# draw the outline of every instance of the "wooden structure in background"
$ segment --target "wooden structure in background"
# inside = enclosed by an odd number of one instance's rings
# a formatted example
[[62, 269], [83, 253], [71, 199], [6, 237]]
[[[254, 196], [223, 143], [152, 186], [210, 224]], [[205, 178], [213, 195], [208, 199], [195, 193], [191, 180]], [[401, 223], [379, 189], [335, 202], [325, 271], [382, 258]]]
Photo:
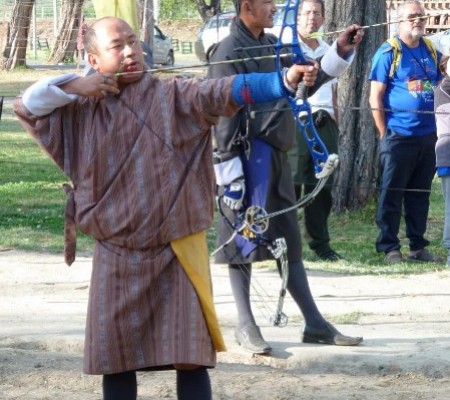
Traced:
[[[425, 0], [420, 2], [424, 5], [427, 15], [431, 16], [427, 23], [426, 33], [429, 34], [435, 33], [444, 30], [450, 29], [450, 0], [448, 1]], [[387, 17], [388, 21], [396, 21], [396, 10], [399, 4], [405, 2], [401, 0], [386, 0], [386, 5]]]

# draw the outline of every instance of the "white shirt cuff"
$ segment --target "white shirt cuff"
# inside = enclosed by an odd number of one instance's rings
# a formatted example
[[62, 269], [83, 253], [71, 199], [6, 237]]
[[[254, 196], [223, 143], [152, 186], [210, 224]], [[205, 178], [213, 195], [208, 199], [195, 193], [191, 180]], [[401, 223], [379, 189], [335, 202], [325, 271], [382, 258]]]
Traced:
[[66, 93], [57, 86], [79, 78], [81, 77], [76, 74], [66, 74], [54, 77], [43, 79], [30, 86], [24, 93], [22, 99], [24, 105], [34, 116], [41, 116], [48, 115], [57, 108], [64, 106], [77, 99], [78, 95]]
[[216, 183], [221, 186], [228, 185], [236, 179], [243, 176], [243, 170], [242, 163], [239, 157], [235, 157], [231, 159], [214, 165], [215, 176], [216, 178]]
[[345, 59], [340, 57], [337, 52], [337, 42], [335, 41], [327, 52], [322, 59], [320, 64], [322, 69], [326, 74], [330, 76], [337, 77], [343, 74], [349, 66], [353, 60], [355, 56], [355, 50]]

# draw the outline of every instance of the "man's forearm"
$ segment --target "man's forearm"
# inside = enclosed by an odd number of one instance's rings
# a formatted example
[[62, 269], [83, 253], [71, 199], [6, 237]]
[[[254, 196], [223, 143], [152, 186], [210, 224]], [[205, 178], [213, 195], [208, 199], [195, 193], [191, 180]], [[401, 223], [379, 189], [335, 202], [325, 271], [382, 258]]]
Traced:
[[379, 133], [380, 138], [383, 136], [386, 130], [385, 116], [384, 111], [382, 111], [378, 106], [377, 109], [372, 109], [372, 115], [374, 119], [375, 125]]
[[67, 74], [41, 80], [29, 87], [25, 92], [23, 96], [23, 104], [33, 115], [40, 116], [48, 115], [56, 108], [62, 107], [75, 100], [78, 96], [67, 93], [58, 86], [79, 78], [79, 76], [75, 74]]
[[374, 121], [376, 127], [379, 133], [380, 139], [384, 134], [386, 129], [386, 125], [385, 114], [383, 107], [383, 104], [380, 99], [382, 97], [371, 95], [373, 96], [369, 98], [369, 102], [372, 110], [372, 114]]

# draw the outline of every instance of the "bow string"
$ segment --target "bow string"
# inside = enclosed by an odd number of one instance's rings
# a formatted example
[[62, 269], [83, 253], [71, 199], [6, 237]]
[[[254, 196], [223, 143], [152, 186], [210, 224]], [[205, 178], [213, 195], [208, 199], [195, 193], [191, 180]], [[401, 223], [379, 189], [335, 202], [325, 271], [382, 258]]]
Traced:
[[[316, 129], [314, 123], [310, 104], [307, 99], [308, 95], [308, 89], [303, 82], [300, 82], [294, 97], [288, 93], [287, 98], [297, 126], [304, 137], [313, 160], [316, 178], [320, 180], [328, 178], [337, 166], [339, 157], [335, 154], [329, 154]], [[283, 42], [283, 38], [291, 38], [291, 61], [295, 64], [310, 64], [310, 60], [306, 58], [301, 48], [297, 27], [298, 10], [302, 0], [287, 0], [286, 3], [282, 26], [278, 40], [277, 47], [276, 69], [280, 75], [280, 79], [283, 79], [282, 75], [281, 60], [282, 56], [281, 49], [284, 47]]]
[[[307, 99], [308, 95], [308, 89], [304, 83], [300, 82], [294, 96], [286, 90], [286, 97], [298, 128], [305, 140], [313, 161], [316, 177], [318, 181], [314, 189], [290, 207], [275, 211], [269, 214], [261, 207], [253, 205], [247, 208], [234, 228], [234, 233], [228, 240], [213, 253], [214, 254], [226, 246], [239, 234], [250, 240], [265, 244], [279, 264], [282, 282], [277, 305], [274, 315], [269, 319], [274, 326], [285, 326], [289, 319], [283, 311], [283, 306], [287, 288], [288, 276], [287, 246], [284, 238], [279, 238], [270, 243], [262, 239], [269, 225], [269, 219], [309, 204], [325, 186], [327, 180], [338, 164], [339, 160], [337, 154], [329, 154], [315, 127], [310, 104]], [[283, 38], [289, 39], [290, 55], [293, 64], [309, 64], [310, 62], [305, 56], [301, 48], [297, 28], [297, 18], [301, 0], [287, 0], [284, 9], [282, 25], [276, 46], [276, 57], [275, 67], [280, 79], [284, 80], [281, 60], [285, 55], [281, 50], [287, 47], [283, 42]]]
[[[259, 208], [255, 210], [252, 206], [248, 208], [244, 219], [245, 227], [239, 229], [250, 229], [256, 234], [261, 233], [261, 226], [266, 225], [269, 219], [302, 207], [307, 205], [314, 200], [317, 195], [323, 188], [338, 164], [339, 158], [337, 154], [329, 154], [327, 149], [320, 137], [315, 126], [312, 113], [311, 106], [307, 99], [308, 95], [308, 89], [304, 83], [300, 82], [294, 96], [286, 90], [286, 97], [298, 128], [305, 140], [314, 165], [315, 175], [318, 181], [314, 189], [291, 206], [282, 210], [278, 210], [268, 214]], [[297, 18], [301, 0], [287, 0], [284, 9], [282, 25], [276, 46], [276, 70], [281, 80], [284, 81], [283, 72], [283, 67], [281, 59], [285, 56], [281, 50], [287, 47], [283, 42], [283, 38], [289, 40], [291, 61], [295, 64], [308, 64], [311, 62], [305, 56], [301, 48], [297, 27]], [[245, 222], [251, 219], [251, 223]]]
[[[300, 82], [294, 95], [290, 93], [286, 90], [286, 97], [298, 129], [301, 133], [306, 143], [314, 165], [315, 175], [318, 181], [314, 189], [309, 193], [301, 198], [290, 207], [272, 212], [268, 214], [258, 209], [257, 212], [251, 207], [246, 211], [252, 215], [259, 214], [251, 218], [252, 223], [245, 228], [250, 229], [255, 226], [259, 231], [261, 224], [266, 224], [269, 219], [305, 206], [312, 202], [325, 185], [328, 179], [336, 168], [339, 162], [339, 158], [337, 154], [329, 154], [327, 149], [320, 137], [315, 126], [310, 103], [308, 101], [308, 89], [304, 83]], [[287, 47], [290, 47], [290, 56], [292, 64], [310, 64], [311, 60], [307, 59], [304, 54], [301, 47], [297, 27], [297, 18], [301, 0], [287, 0], [285, 4], [282, 25], [275, 48], [276, 48], [276, 57], [275, 67], [280, 79], [284, 81], [282, 59], [286, 54], [281, 51]], [[285, 38], [288, 43], [282, 43]]]

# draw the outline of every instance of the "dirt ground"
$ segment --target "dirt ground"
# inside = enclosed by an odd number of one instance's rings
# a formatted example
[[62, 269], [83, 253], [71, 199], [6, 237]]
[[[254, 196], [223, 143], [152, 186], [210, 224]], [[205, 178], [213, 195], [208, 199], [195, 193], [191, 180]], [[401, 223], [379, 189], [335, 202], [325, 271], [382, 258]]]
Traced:
[[197, 36], [198, 32], [202, 25], [201, 20], [187, 20], [182, 22], [164, 21], [159, 21], [158, 25], [166, 35], [168, 35], [173, 39], [177, 39], [181, 41], [189, 41], [194, 42], [197, 40]]
[[[347, 276], [310, 272], [310, 283], [319, 308], [332, 321], [353, 320], [352, 324], [336, 324], [343, 333], [365, 336], [364, 344], [354, 348], [301, 344], [300, 339], [302, 324], [299, 312], [291, 298], [287, 298], [285, 309], [290, 318], [288, 326], [284, 328], [271, 327], [263, 315], [262, 300], [256, 299], [255, 306], [264, 336], [274, 349], [271, 356], [253, 356], [240, 348], [234, 341], [233, 325], [236, 316], [226, 269], [220, 266], [212, 266], [216, 307], [229, 351], [220, 354], [217, 368], [211, 371], [214, 399], [256, 399], [260, 400], [321, 399], [448, 399], [450, 391], [450, 271], [403, 277]], [[81, 257], [69, 268], [63, 264], [63, 255], [55, 255], [2, 251], [0, 255], [0, 400], [32, 400], [49, 399], [82, 400], [101, 399], [101, 377], [82, 375], [82, 355], [85, 315], [89, 284], [91, 258]], [[176, 399], [174, 372], [139, 373], [139, 399]], [[256, 269], [257, 281], [266, 287], [270, 296], [275, 296], [280, 281], [275, 272], [266, 268]]]

